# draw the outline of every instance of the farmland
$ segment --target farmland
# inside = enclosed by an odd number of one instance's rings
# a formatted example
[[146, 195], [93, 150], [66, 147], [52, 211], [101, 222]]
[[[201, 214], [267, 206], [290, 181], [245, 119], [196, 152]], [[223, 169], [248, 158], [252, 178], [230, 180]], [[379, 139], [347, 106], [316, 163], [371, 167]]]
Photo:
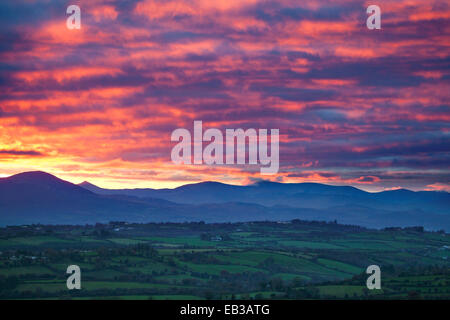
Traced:
[[[289, 222], [258, 222], [211, 224], [199, 223], [165, 223], [131, 224], [120, 222], [80, 226], [58, 226], [36, 225], [0, 228], [0, 297], [6, 299], [272, 299], [448, 299], [450, 295], [449, 235], [444, 232], [426, 232], [421, 227], [375, 230], [332, 223], [294, 220]], [[380, 265], [382, 272], [382, 290], [368, 290], [366, 286], [366, 267], [373, 264]], [[66, 267], [77, 264], [81, 269], [82, 290], [68, 290], [66, 286]]]

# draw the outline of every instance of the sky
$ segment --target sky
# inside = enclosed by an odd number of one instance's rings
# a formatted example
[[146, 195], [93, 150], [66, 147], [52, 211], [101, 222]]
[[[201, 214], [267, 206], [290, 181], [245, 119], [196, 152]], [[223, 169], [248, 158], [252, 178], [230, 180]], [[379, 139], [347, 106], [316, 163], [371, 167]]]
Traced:
[[[450, 2], [442, 0], [337, 0], [333, 1], [193, 0], [176, 1], [164, 0], [93, 0], [85, 1], [18, 0], [0, 1], [0, 177], [25, 171], [42, 170], [76, 183], [86, 180], [106, 188], [140, 187], [163, 188], [203, 181], [219, 181], [232, 184], [248, 184], [263, 178], [281, 182], [317, 182], [338, 185], [351, 185], [370, 191], [404, 188], [415, 190], [450, 190]], [[204, 128], [263, 128], [280, 130], [280, 170], [273, 176], [260, 176], [260, 166], [249, 165], [239, 166], [177, 165], [171, 162], [170, 153], [176, 143], [170, 141], [171, 132], [179, 127], [192, 130], [194, 120], [202, 120]], [[66, 9], [71, 3], [81, 7], [81, 30], [68, 30]], [[371, 3], [381, 7], [381, 30], [368, 30], [366, 9]]]

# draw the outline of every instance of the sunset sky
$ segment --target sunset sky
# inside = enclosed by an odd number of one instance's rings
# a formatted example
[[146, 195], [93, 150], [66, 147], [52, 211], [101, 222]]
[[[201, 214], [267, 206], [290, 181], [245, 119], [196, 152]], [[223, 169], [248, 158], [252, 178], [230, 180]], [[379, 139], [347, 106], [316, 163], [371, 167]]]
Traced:
[[[317, 182], [341, 185], [351, 185], [370, 191], [404, 188], [416, 190], [450, 190], [450, 2], [443, 0], [372, 0], [301, 1], [217, 0], [154, 1], [89, 0], [83, 1], [20, 0], [0, 1], [0, 177], [25, 171], [42, 170], [76, 183], [86, 180], [103, 187], [115, 188], [130, 187], [162, 188], [209, 180], [235, 184], [247, 184], [262, 178], [284, 182]], [[175, 143], [170, 141], [171, 132], [177, 128], [192, 129], [194, 120], [203, 120], [203, 128], [280, 128], [280, 171], [274, 176], [261, 176], [259, 166], [174, 165], [169, 155]], [[382, 30], [368, 30], [366, 26], [366, 8], [371, 4], [380, 5], [382, 12]], [[66, 7], [75, 3], [81, 7], [81, 30], [69, 30], [66, 26]]]

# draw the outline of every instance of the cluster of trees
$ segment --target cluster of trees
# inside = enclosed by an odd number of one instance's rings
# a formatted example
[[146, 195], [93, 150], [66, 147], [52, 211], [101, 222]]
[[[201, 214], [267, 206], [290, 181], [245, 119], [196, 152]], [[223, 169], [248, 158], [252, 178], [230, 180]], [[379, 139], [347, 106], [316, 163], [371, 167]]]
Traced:
[[19, 280], [18, 277], [14, 276], [1, 276], [0, 274], [0, 294], [10, 291], [14, 290], [18, 285], [19, 284]]

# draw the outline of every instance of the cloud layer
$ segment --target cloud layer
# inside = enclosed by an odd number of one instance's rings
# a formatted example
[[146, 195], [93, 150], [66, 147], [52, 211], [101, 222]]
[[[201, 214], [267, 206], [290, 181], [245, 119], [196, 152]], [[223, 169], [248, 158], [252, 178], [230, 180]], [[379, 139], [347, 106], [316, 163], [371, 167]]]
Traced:
[[381, 0], [377, 3], [382, 9], [382, 30], [368, 30], [365, 25], [368, 2], [351, 0], [322, 1], [198, 0], [172, 1], [163, 0], [123, 1], [115, 0], [75, 1], [81, 8], [82, 30], [67, 30], [66, 25], [66, 1], [22, 1], [0, 3], [0, 173], [7, 175], [21, 171], [37, 169], [48, 171], [70, 180], [86, 179], [104, 186], [173, 186], [192, 181], [215, 180], [233, 183], [245, 183], [259, 178], [259, 168], [250, 166], [237, 167], [177, 166], [170, 162], [170, 134], [176, 127], [191, 128], [194, 120], [202, 120], [205, 128], [280, 128], [280, 173], [271, 179], [288, 182], [313, 181], [337, 184], [350, 184], [372, 190], [402, 187], [425, 190], [449, 190], [450, 172], [450, 108], [449, 104], [450, 60], [450, 6], [446, 1], [402, 0]]

